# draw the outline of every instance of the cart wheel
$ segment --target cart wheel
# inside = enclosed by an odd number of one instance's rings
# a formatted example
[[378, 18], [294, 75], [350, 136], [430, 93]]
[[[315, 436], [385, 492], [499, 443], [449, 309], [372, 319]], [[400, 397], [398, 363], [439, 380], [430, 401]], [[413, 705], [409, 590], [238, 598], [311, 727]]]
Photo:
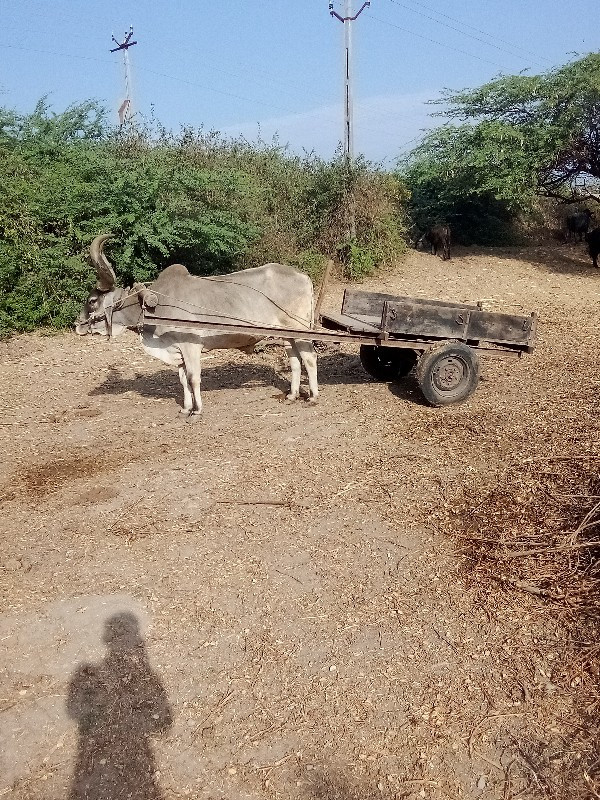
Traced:
[[468, 346], [459, 342], [454, 343], [446, 342], [425, 352], [419, 361], [417, 368], [417, 380], [426, 400], [433, 406], [439, 406], [462, 402], [472, 395], [477, 387], [479, 379], [479, 359], [477, 353]]
[[375, 380], [385, 382], [407, 376], [417, 362], [417, 353], [410, 349], [368, 345], [360, 345], [360, 359], [364, 368]]

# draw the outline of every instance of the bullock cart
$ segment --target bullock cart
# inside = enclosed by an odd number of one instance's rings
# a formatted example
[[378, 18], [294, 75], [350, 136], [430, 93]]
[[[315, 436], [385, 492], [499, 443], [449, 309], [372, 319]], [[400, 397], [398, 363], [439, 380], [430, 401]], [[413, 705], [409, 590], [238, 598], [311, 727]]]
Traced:
[[472, 305], [346, 289], [340, 313], [317, 313], [317, 324], [311, 329], [262, 327], [220, 317], [216, 319], [207, 314], [193, 319], [178, 319], [176, 308], [144, 302], [144, 326], [165, 326], [186, 329], [212, 330], [236, 334], [331, 343], [359, 343], [361, 364], [374, 379], [381, 381], [393, 381], [405, 377], [414, 369], [418, 384], [426, 400], [433, 406], [443, 406], [463, 401], [473, 394], [479, 382], [479, 355], [501, 357], [520, 356], [533, 351], [536, 332], [536, 313], [525, 316], [486, 311], [481, 304]]

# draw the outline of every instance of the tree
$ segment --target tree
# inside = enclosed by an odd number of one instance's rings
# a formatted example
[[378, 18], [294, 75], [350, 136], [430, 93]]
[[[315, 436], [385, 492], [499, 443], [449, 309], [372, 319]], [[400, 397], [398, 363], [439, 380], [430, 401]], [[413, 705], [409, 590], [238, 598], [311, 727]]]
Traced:
[[[439, 114], [459, 124], [448, 123], [430, 133], [403, 165], [404, 175], [413, 192], [413, 209], [420, 213], [449, 213], [463, 202], [488, 205], [502, 219], [508, 219], [523, 210], [529, 210], [537, 197], [544, 196], [568, 202], [592, 199], [600, 202], [600, 54], [592, 54], [540, 75], [503, 76], [478, 88], [455, 92], [447, 91], [438, 102], [448, 106]], [[440, 195], [440, 203], [435, 202], [436, 190]]]

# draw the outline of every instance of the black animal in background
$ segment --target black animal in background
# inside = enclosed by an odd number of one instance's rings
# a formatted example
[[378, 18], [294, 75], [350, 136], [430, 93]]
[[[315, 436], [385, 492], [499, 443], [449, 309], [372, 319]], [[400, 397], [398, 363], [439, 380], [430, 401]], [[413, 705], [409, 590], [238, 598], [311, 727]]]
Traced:
[[429, 243], [432, 255], [437, 255], [440, 251], [442, 260], [450, 260], [451, 230], [447, 224], [436, 224], [423, 236], [424, 240]]
[[594, 268], [598, 268], [598, 256], [600, 253], [600, 227], [598, 227], [586, 234], [586, 240], [588, 244], [589, 254], [592, 259]]
[[566, 217], [567, 233], [566, 237], [567, 241], [575, 241], [578, 234], [581, 243], [585, 234], [587, 236], [591, 219], [593, 215], [589, 209], [585, 209], [582, 211], [570, 214]]

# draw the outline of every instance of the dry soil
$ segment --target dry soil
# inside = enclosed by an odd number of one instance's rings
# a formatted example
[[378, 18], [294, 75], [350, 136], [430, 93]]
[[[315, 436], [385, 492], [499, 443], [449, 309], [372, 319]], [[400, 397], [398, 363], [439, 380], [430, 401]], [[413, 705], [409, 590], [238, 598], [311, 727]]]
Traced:
[[[521, 359], [484, 359], [480, 387], [466, 404], [440, 409], [425, 406], [412, 377], [394, 385], [376, 383], [362, 370], [355, 345], [320, 352], [320, 403], [282, 402], [288, 372], [282, 348], [272, 344], [253, 356], [227, 352], [206, 355], [203, 376], [204, 415], [200, 423], [186, 426], [177, 415], [182, 394], [176, 373], [144, 355], [133, 333], [110, 342], [72, 334], [18, 336], [0, 345], [0, 444], [0, 796], [52, 800], [144, 800], [182, 798], [330, 800], [405, 798], [510, 800], [539, 792], [532, 758], [552, 737], [565, 735], [570, 699], [549, 677], [563, 645], [561, 623], [532, 603], [483, 602], [441, 521], [458, 496], [477, 496], [491, 476], [536, 453], [551, 427], [558, 438], [577, 422], [579, 393], [596, 391], [600, 279], [580, 246], [555, 245], [522, 249], [462, 250], [449, 261], [414, 252], [394, 270], [364, 283], [364, 289], [460, 301], [486, 300], [495, 310], [540, 314], [537, 351]], [[339, 309], [343, 285], [333, 282], [326, 303]]]

